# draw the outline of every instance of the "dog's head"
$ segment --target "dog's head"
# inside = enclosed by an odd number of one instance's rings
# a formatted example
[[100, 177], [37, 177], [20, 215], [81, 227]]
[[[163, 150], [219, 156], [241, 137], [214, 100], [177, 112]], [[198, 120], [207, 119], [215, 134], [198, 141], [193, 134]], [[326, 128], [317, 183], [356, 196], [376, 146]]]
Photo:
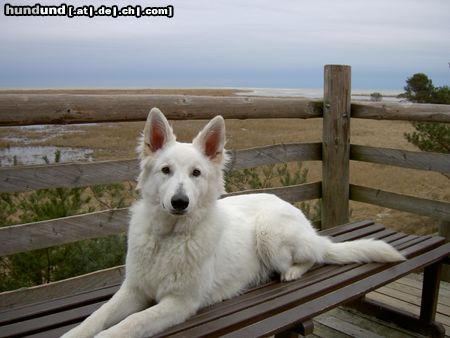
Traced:
[[151, 203], [161, 208], [168, 213], [175, 216], [187, 215], [193, 211], [206, 206], [213, 201], [217, 200], [224, 191], [223, 176], [223, 169], [227, 160], [227, 155], [224, 149], [225, 141], [225, 125], [224, 120], [221, 116], [217, 116], [208, 123], [199, 133], [191, 143], [178, 143], [171, 127], [162, 112], [158, 108], [153, 108], [148, 115], [143, 134], [138, 150], [141, 160], [141, 173], [138, 179], [138, 187], [141, 191], [143, 197]]

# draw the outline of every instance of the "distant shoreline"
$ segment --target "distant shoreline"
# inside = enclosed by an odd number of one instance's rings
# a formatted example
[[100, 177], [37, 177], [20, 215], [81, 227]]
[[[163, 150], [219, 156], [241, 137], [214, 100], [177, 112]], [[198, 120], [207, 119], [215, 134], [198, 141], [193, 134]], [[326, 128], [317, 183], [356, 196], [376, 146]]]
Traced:
[[[305, 99], [321, 100], [323, 96], [323, 88], [135, 88], [114, 89], [102, 88], [74, 88], [72, 89], [0, 89], [0, 95], [179, 95], [202, 96], [225, 97], [233, 96], [268, 97], [303, 98]], [[371, 101], [371, 93], [377, 92], [381, 93], [382, 97], [381, 101], [394, 102], [401, 102], [402, 100], [396, 97], [402, 92], [398, 90], [375, 90], [365, 89], [361, 90], [355, 89], [352, 92], [352, 97], [354, 101]]]
[[64, 89], [50, 88], [48, 89], [0, 89], [0, 94], [58, 94], [93, 95], [123, 95], [127, 94], [144, 95], [194, 95], [217, 96], [230, 96], [243, 91], [245, 90], [227, 88], [147, 88], [133, 88], [129, 89], [125, 88], [124, 89], [114, 88], [111, 89], [107, 88], [80, 88]]

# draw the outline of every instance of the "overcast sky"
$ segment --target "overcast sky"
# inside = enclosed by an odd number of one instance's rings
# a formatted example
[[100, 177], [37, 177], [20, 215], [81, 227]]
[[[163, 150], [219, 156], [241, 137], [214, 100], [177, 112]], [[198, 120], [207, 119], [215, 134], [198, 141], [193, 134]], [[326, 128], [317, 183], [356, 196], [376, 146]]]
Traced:
[[174, 6], [174, 17], [109, 18], [25, 17], [4, 16], [4, 4], [19, 5], [34, 5], [38, 0], [2, 0], [0, 23], [0, 88], [37, 87], [51, 88], [66, 87], [254, 87], [307, 88], [322, 87], [324, 64], [348, 64], [352, 66], [353, 88], [364, 89], [402, 89], [408, 76], [421, 71], [433, 79], [435, 85], [450, 85], [450, 0], [316, 0], [312, 1], [292, 0], [281, 1], [267, 0], [134, 0], [126, 1], [94, 0], [89, 1], [66, 0], [40, 1], [44, 5], [109, 5]]

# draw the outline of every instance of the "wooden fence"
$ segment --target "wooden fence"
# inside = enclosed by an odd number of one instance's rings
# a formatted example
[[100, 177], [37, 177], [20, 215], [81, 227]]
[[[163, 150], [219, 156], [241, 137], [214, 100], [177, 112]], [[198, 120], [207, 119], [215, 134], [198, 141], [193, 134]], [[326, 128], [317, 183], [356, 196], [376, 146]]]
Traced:
[[[357, 185], [349, 184], [349, 161], [354, 160], [415, 169], [435, 171], [450, 175], [450, 154], [416, 152], [350, 144], [350, 130], [351, 118], [441, 122], [450, 123], [450, 105], [372, 103], [352, 104], [350, 99], [351, 87], [351, 70], [349, 66], [329, 65], [325, 67], [323, 101], [314, 101], [296, 98], [212, 97], [169, 95], [98, 94], [90, 95], [73, 93], [67, 94], [0, 93], [0, 126], [15, 126], [39, 124], [56, 124], [131, 121], [144, 121], [150, 108], [154, 106], [160, 107], [169, 119], [208, 119], [220, 113], [226, 119], [313, 118], [323, 118], [323, 143], [273, 145], [233, 152], [233, 169], [242, 169], [281, 162], [300, 161], [322, 161], [322, 181], [287, 187], [258, 190], [276, 194], [288, 201], [293, 202], [322, 198], [322, 228], [348, 222], [349, 200], [373, 204], [437, 218], [442, 223], [441, 232], [450, 234], [450, 203], [419, 198]], [[0, 228], [0, 256], [60, 245], [86, 239], [122, 233], [126, 231], [128, 220], [128, 208], [122, 208], [33, 223], [10, 226]], [[0, 192], [18, 192], [57, 187], [76, 187], [134, 180], [139, 172], [137, 160], [110, 161], [0, 168]], [[8, 292], [0, 294], [0, 307], [18, 305], [78, 292], [116, 283], [122, 279], [123, 267], [118, 267], [43, 286]]]

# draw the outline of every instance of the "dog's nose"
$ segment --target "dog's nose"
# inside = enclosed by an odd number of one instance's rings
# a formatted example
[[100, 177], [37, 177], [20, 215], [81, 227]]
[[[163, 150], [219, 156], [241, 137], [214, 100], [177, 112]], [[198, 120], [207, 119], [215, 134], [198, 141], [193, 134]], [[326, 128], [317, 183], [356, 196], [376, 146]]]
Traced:
[[172, 207], [177, 211], [183, 211], [188, 207], [189, 203], [189, 198], [184, 194], [179, 193], [175, 195], [174, 195], [171, 200]]

